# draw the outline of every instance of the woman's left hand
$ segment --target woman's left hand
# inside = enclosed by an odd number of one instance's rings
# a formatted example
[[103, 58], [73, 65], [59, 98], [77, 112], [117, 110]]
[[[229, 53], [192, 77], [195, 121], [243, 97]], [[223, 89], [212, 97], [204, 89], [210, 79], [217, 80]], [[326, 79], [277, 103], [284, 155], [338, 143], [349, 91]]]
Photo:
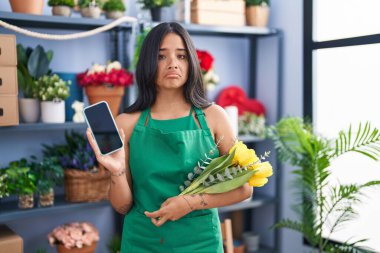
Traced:
[[163, 202], [159, 210], [152, 212], [145, 211], [144, 214], [148, 217], [150, 217], [153, 224], [158, 227], [164, 224], [167, 220], [175, 221], [179, 219], [192, 211], [190, 207], [191, 203], [186, 201], [190, 201], [190, 200], [189, 196], [176, 196], [174, 197], [169, 198], [164, 202]]

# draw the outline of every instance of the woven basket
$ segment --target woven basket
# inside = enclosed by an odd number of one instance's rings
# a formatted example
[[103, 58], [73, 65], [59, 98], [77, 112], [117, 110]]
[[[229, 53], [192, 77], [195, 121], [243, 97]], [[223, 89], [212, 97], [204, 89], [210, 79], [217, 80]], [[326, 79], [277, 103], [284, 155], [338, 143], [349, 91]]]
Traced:
[[64, 179], [65, 197], [66, 201], [73, 202], [94, 202], [103, 200], [108, 199], [108, 194], [110, 183], [110, 175], [104, 168], [100, 167], [98, 172], [89, 172], [73, 169], [64, 169], [65, 181]]

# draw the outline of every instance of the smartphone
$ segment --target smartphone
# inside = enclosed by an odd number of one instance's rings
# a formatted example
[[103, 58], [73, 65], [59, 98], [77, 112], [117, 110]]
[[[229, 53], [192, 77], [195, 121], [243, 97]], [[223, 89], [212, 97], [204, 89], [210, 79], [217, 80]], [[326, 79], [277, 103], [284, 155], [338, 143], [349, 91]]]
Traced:
[[87, 123], [98, 146], [102, 155], [107, 155], [112, 153], [122, 148], [123, 148], [123, 142], [121, 138], [115, 122], [108, 105], [106, 101], [102, 101], [84, 108], [83, 112]]

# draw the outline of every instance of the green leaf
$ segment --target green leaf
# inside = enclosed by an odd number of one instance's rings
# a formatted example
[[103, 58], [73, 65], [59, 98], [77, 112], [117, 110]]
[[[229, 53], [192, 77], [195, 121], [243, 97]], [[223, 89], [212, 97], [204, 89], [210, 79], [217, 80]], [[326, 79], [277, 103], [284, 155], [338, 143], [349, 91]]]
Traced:
[[247, 170], [245, 171], [244, 171], [240, 174], [232, 179], [217, 183], [217, 184], [207, 187], [198, 192], [197, 190], [197, 193], [206, 193], [211, 194], [222, 193], [230, 191], [240, 187], [247, 183], [248, 181], [254, 173], [254, 170]]
[[31, 76], [35, 79], [37, 79], [44, 75], [48, 73], [49, 67], [49, 60], [42, 46], [38, 45], [33, 51], [30, 56], [27, 64], [28, 70]]
[[220, 170], [230, 165], [233, 159], [235, 154], [235, 149], [231, 154], [222, 156], [220, 157], [214, 158], [210, 163], [204, 170], [190, 185], [190, 186], [185, 189], [180, 195], [183, 195], [194, 190], [195, 189], [205, 181], [211, 174], [214, 175]]

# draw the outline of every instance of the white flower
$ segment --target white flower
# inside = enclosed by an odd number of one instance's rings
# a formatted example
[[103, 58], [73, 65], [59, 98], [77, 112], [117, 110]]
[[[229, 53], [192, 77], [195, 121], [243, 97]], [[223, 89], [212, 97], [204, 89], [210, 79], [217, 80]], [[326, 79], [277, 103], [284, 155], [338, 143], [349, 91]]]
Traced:
[[214, 73], [212, 80], [214, 83], [219, 83], [220, 80], [218, 75]]
[[98, 64], [94, 63], [96, 64], [93, 64], [89, 71], [88, 70], [87, 75], [90, 75], [94, 73], [100, 73], [105, 71], [105, 66]]
[[115, 61], [110, 63], [109, 63], [106, 68], [106, 72], [108, 73], [112, 71], [110, 70], [116, 69], [114, 70], [118, 70], [122, 68], [121, 64], [119, 63], [121, 62]]

